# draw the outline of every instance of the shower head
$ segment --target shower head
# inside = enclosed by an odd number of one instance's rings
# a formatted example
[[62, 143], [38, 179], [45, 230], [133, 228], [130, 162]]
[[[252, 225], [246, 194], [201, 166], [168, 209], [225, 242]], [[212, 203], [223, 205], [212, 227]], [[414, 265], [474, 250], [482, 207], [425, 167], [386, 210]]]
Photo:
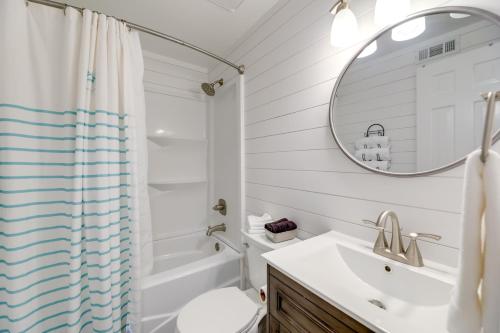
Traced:
[[221, 86], [223, 86], [223, 80], [222, 78], [212, 83], [202, 83], [201, 86], [202, 90], [209, 96], [214, 96], [215, 94], [215, 85], [218, 84], [219, 84], [219, 88]]

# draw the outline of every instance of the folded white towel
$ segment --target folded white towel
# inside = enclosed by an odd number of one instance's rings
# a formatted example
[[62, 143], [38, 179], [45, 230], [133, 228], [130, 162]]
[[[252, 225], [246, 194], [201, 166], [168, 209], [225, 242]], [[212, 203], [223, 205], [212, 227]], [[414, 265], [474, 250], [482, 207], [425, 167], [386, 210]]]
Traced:
[[491, 150], [485, 165], [480, 160], [480, 150], [469, 155], [466, 163], [465, 182], [461, 223], [461, 239], [458, 280], [453, 292], [449, 308], [448, 319], [448, 329], [450, 333], [479, 333], [483, 327], [483, 333], [500, 333], [500, 267], [498, 260], [500, 253], [500, 194], [500, 156]]
[[271, 215], [267, 213], [265, 213], [261, 216], [249, 215], [247, 217], [247, 225], [248, 223], [247, 229], [248, 233], [253, 234], [264, 233], [265, 231], [264, 226], [265, 224], [273, 221]]
[[390, 161], [391, 157], [390, 148], [374, 148], [370, 149], [360, 149], [355, 152], [356, 158], [361, 161]]
[[387, 171], [389, 170], [391, 166], [391, 162], [389, 161], [367, 161], [363, 163], [369, 167], [380, 170]]
[[356, 149], [360, 149], [379, 148], [387, 148], [389, 145], [389, 138], [388, 136], [384, 136], [372, 135], [374, 136], [365, 137], [358, 139], [355, 143]]
[[250, 229], [246, 231], [248, 232], [246, 233], [251, 234], [263, 234], [265, 233], [265, 229], [260, 230]]
[[270, 214], [266, 213], [265, 212], [262, 216], [248, 215], [247, 218], [248, 225], [251, 226], [258, 225], [258, 226], [262, 225], [262, 226], [270, 221], [272, 221], [272, 218]]

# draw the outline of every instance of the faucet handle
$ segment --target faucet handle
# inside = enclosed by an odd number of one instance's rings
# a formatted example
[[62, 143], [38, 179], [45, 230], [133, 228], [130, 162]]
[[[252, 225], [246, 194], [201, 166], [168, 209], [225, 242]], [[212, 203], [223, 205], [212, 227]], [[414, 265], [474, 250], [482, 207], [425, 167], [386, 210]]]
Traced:
[[418, 233], [412, 232], [414, 233], [410, 233], [409, 236], [412, 240], [415, 239], [415, 240], [421, 238], [427, 238], [432, 239], [437, 241], [441, 240], [442, 237], [440, 235], [427, 233]]
[[[378, 230], [384, 229], [384, 227], [380, 226], [378, 222], [376, 221], [374, 221], [366, 219], [362, 219], [362, 222], [366, 224], [370, 224], [375, 226]], [[402, 231], [403, 231], [403, 227], [400, 227], [399, 230]]]
[[379, 226], [377, 222], [375, 221], [370, 220], [366, 219], [362, 219], [362, 222], [366, 224], [370, 224], [375, 226], [378, 229], [383, 229], [383, 227]]
[[423, 267], [424, 265], [421, 253], [417, 243], [417, 239], [422, 238], [428, 238], [439, 241], [442, 237], [439, 235], [427, 233], [416, 233], [414, 232], [409, 234], [410, 242], [406, 251], [406, 256], [408, 260], [408, 264], [418, 267]]
[[378, 223], [370, 220], [364, 219], [361, 221], [367, 224], [373, 224], [378, 231], [378, 235], [376, 240], [374, 246], [373, 250], [377, 252], [381, 252], [385, 251], [388, 247], [388, 242], [386, 238], [385, 233], [384, 227], [378, 225]]

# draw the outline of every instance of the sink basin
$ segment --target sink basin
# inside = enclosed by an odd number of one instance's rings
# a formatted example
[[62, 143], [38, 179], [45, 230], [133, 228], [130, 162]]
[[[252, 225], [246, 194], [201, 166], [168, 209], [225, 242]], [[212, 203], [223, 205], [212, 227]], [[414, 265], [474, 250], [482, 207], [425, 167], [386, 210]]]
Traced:
[[450, 272], [432, 264], [425, 267], [412, 267], [374, 254], [369, 243], [333, 231], [284, 248], [264, 254], [264, 258], [273, 266], [360, 322], [377, 332], [405, 333], [412, 332], [447, 332], [446, 327], [447, 308], [455, 278]]

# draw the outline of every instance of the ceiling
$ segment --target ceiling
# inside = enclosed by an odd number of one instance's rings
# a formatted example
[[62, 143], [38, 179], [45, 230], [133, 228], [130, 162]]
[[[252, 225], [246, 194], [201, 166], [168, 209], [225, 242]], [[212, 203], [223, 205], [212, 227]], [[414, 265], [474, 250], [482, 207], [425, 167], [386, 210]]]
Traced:
[[[479, 16], [473, 15], [466, 18], [457, 19], [451, 18], [448, 12], [444, 14], [435, 14], [426, 16], [426, 29], [422, 34], [415, 38], [404, 41], [393, 41], [391, 37], [391, 30], [386, 32], [377, 39], [378, 49], [374, 55], [361, 59], [361, 61], [369, 61], [380, 58], [397, 51], [432, 40], [439, 36], [444, 35], [465, 27], [485, 20]], [[432, 42], [442, 42], [444, 41], [434, 41]], [[428, 47], [432, 45], [425, 45]]]
[[[224, 57], [243, 36], [256, 25], [259, 20], [280, 0], [139, 0], [59, 0], [75, 6], [87, 8], [130, 21], [181, 39]], [[215, 60], [191, 50], [168, 41], [142, 34], [141, 39], [144, 49], [201, 66], [207, 68], [211, 68], [218, 64]]]

